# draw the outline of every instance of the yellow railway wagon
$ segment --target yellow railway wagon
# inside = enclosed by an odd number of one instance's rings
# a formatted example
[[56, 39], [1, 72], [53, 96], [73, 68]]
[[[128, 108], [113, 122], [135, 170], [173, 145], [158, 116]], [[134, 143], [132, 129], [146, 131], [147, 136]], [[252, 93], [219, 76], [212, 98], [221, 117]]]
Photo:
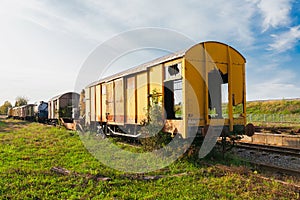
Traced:
[[152, 98], [154, 94], [160, 99], [159, 104], [163, 107], [164, 125], [163, 130], [175, 134], [180, 134], [184, 138], [193, 137], [195, 132], [205, 135], [209, 126], [214, 126], [218, 127], [223, 126], [222, 131], [223, 135], [238, 134], [253, 134], [253, 129], [246, 127], [246, 104], [245, 65], [246, 61], [242, 54], [230, 46], [219, 42], [204, 42], [195, 45], [188, 49], [165, 56], [100, 80], [91, 84], [86, 87], [86, 125], [95, 128], [98, 124], [105, 129], [106, 133], [123, 135], [133, 137], [139, 136], [138, 131], [142, 121], [147, 119], [147, 113]]
[[[65, 120], [72, 120], [77, 118], [78, 112], [78, 107], [80, 95], [78, 93], [72, 92], [68, 92], [59, 95], [52, 98], [48, 101], [48, 120], [52, 122], [52, 123], [56, 123], [62, 118]], [[95, 109], [95, 106], [91, 108]], [[93, 120], [95, 120], [94, 117]]]

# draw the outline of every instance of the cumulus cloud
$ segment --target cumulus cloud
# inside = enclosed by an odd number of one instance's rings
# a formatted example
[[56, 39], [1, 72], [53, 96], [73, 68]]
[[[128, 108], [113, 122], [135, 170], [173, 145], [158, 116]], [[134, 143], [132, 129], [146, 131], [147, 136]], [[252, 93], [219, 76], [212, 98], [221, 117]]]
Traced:
[[[142, 1], [134, 0], [129, 3], [120, 0], [112, 1], [100, 1], [92, 0], [68, 2], [68, 1], [51, 1], [37, 1], [31, 0], [31, 6], [23, 6], [22, 16], [26, 19], [42, 27], [55, 32], [62, 32], [65, 34], [76, 35], [81, 38], [100, 42], [120, 32], [138, 27], [162, 27], [176, 30], [198, 41], [205, 40], [220, 40], [224, 42], [234, 42], [241, 45], [248, 46], [253, 44], [255, 38], [251, 29], [251, 20], [256, 8], [251, 2], [246, 2], [238, 0], [227, 1], [223, 0], [199, 1], [192, 0], [182, 1], [173, 1], [169, 0], [157, 2], [153, 1]], [[19, 0], [12, 0], [17, 2]]]
[[247, 100], [266, 99], [289, 98], [294, 98], [299, 97], [300, 88], [297, 83], [297, 79], [296, 75], [293, 71], [285, 69], [280, 68], [274, 68], [269, 70], [265, 70], [263, 74], [258, 74], [250, 80], [248, 80], [248, 95]]
[[275, 28], [288, 25], [291, 21], [289, 14], [290, 14], [292, 0], [278, 0], [274, 1], [266, 0], [258, 0], [254, 3], [256, 3], [258, 8], [259, 8], [263, 18], [262, 24], [263, 32], [269, 29], [270, 27]]
[[269, 49], [280, 53], [288, 50], [293, 48], [300, 38], [300, 24], [299, 26], [291, 27], [289, 30], [278, 35], [273, 34], [272, 37], [274, 38], [274, 42], [268, 46], [270, 47]]
[[247, 100], [261, 100], [272, 99], [295, 98], [299, 98], [300, 89], [297, 84], [287, 83], [273, 83], [267, 82], [269, 83], [252, 84], [248, 87], [248, 92], [249, 90]]
[[[0, 10], [0, 20], [2, 27], [0, 34], [1, 52], [4, 58], [1, 62], [2, 66], [13, 66], [20, 67], [19, 71], [28, 67], [46, 65], [54, 71], [58, 69], [74, 70], [74, 65], [80, 65], [79, 60], [83, 60], [92, 48], [121, 32], [142, 27], [159, 27], [174, 30], [188, 36], [196, 42], [207, 40], [215, 40], [227, 43], [240, 50], [248, 59], [255, 48], [254, 60], [259, 64], [254, 66], [250, 61], [248, 66], [258, 67], [270, 70], [276, 70], [276, 66], [279, 66], [280, 62], [275, 62], [272, 57], [272, 62], [262, 62], [262, 56], [267, 45], [273, 51], [281, 52], [291, 49], [296, 44], [300, 37], [300, 27], [292, 25], [290, 13], [293, 0], [248, 0], [244, 1], [236, 0], [215, 0], [205, 1], [189, 0], [183, 1], [177, 0], [153, 1], [147, 0], [143, 1], [135, 0], [128, 2], [120, 0], [110, 1], [88, 0], [63, 1], [57, 0], [45, 1], [33, 0], [2, 0]], [[267, 78], [272, 80], [280, 74]], [[273, 85], [286, 83], [276, 81]], [[272, 33], [272, 44], [269, 45], [270, 37]], [[31, 79], [40, 81], [35, 77]], [[14, 70], [14, 67], [6, 67]], [[258, 29], [264, 32], [259, 33]], [[287, 27], [292, 27], [287, 31]], [[278, 32], [283, 30], [286, 32]]]

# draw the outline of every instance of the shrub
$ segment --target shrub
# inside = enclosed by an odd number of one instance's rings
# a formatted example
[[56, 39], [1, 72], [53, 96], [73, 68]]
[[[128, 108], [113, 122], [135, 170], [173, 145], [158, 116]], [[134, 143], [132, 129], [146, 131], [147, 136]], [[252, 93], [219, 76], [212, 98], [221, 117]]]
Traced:
[[164, 123], [163, 114], [163, 110], [161, 104], [161, 95], [155, 90], [154, 89], [152, 93], [150, 96], [150, 105], [148, 105], [148, 110], [146, 115], [148, 119], [144, 119], [141, 123], [142, 127], [140, 131], [142, 136], [140, 140], [144, 150], [149, 151], [153, 151], [153, 150], [161, 148], [169, 143], [172, 139], [171, 135], [172, 134], [163, 132]]

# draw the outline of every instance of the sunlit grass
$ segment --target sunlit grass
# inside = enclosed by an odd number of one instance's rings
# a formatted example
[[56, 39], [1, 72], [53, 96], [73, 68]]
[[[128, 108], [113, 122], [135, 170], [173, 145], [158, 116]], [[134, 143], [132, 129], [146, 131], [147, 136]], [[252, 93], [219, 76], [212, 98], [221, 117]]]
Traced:
[[[68, 131], [63, 128], [48, 126], [35, 123], [25, 124], [10, 120], [1, 122], [1, 126], [12, 127], [8, 130], [0, 129], [0, 199], [115, 199], [231, 199], [235, 198], [242, 199], [296, 199], [300, 196], [288, 188], [283, 188], [279, 183], [257, 180], [253, 173], [245, 175], [237, 173], [229, 173], [214, 166], [218, 161], [211, 161], [212, 166], [205, 165], [211, 158], [204, 161], [198, 159], [185, 157], [178, 160], [164, 169], [144, 175], [165, 175], [162, 179], [150, 181], [140, 180], [132, 178], [139, 175], [126, 173], [112, 169], [102, 164], [88, 152], [82, 143], [78, 133], [73, 131]], [[140, 148], [121, 143], [114, 139], [110, 139], [122, 149], [138, 153], [143, 152]], [[50, 171], [53, 166], [60, 166], [75, 173], [74, 174], [63, 176]], [[85, 177], [90, 174], [110, 177], [112, 181], [97, 181]], [[240, 164], [238, 160], [231, 163], [232, 157], [228, 156], [223, 164]], [[179, 173], [187, 173], [181, 176], [172, 176]], [[73, 175], [80, 174], [80, 176]]]

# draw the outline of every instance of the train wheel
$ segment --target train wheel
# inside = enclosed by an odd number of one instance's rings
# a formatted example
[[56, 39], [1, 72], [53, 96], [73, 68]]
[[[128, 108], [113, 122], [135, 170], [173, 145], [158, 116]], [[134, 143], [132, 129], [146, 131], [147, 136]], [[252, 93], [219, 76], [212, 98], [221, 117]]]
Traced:
[[255, 128], [253, 124], [251, 123], [250, 123], [246, 125], [245, 130], [245, 134], [250, 137], [254, 135], [255, 131]]

